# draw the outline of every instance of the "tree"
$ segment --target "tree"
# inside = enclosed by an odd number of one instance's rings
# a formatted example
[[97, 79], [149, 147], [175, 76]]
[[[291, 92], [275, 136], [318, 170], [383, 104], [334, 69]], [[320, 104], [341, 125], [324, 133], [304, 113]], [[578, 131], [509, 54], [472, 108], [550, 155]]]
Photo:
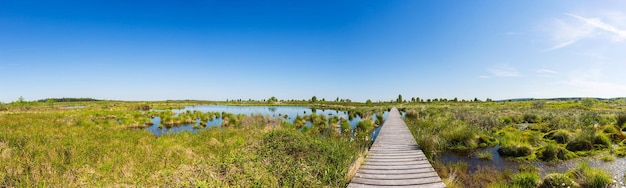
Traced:
[[50, 108], [54, 107], [54, 103], [55, 101], [51, 98], [50, 98], [46, 100], [46, 104], [47, 103], [49, 107], [52, 107]]
[[458, 98], [456, 96], [453, 100], [453, 102], [458, 102]]
[[17, 101], [17, 103], [22, 104], [25, 102], [25, 98], [24, 100], [23, 96], [20, 96]]
[[402, 97], [402, 95], [399, 95], [396, 101], [398, 103], [402, 103], [403, 102]]
[[590, 98], [583, 98], [581, 102], [582, 102], [582, 104], [584, 107], [589, 108], [593, 107], [594, 103], [595, 105], [596, 99]]
[[316, 103], [317, 101], [317, 97], [315, 96], [314, 95], [311, 99], [312, 104], [313, 103]]
[[371, 106], [372, 102], [369, 98], [366, 102], [367, 107], [368, 106]]
[[266, 101], [271, 104], [272, 103], [278, 102], [278, 99], [275, 97], [273, 96], [271, 97]]

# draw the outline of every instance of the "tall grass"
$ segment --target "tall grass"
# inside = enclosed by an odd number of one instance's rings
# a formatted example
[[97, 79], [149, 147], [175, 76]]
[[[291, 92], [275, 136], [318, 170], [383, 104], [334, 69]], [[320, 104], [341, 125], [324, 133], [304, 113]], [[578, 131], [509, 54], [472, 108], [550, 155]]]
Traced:
[[270, 126], [276, 124], [261, 117], [219, 114], [229, 119], [229, 127], [203, 129], [196, 132], [167, 133], [157, 137], [148, 131], [128, 129], [125, 123], [120, 124], [117, 119], [129, 113], [127, 109], [108, 109], [94, 108], [82, 110], [67, 110], [31, 113], [23, 112], [0, 115], [0, 178], [0, 186], [17, 187], [35, 187], [40, 186], [63, 187], [89, 187], [93, 186], [116, 187], [216, 187], [233, 186], [292, 187], [296, 186], [335, 187], [345, 186], [347, 170], [360, 151], [362, 143], [350, 141], [350, 137], [322, 137], [301, 132], [292, 127]]

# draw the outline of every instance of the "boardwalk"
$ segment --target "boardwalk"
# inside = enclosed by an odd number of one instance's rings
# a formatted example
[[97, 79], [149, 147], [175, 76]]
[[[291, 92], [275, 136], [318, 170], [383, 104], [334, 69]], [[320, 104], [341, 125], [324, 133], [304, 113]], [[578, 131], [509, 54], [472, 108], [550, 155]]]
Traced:
[[423, 153], [419, 148], [397, 109], [393, 108], [390, 112], [368, 154], [365, 161], [351, 181], [348, 187], [384, 187], [388, 186], [397, 187], [445, 187], [441, 179], [435, 171]]

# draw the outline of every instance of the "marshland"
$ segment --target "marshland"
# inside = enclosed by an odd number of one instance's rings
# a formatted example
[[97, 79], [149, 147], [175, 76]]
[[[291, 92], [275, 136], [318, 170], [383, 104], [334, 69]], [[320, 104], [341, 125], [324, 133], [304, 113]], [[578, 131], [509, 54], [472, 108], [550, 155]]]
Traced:
[[584, 98], [563, 100], [482, 101], [460, 101], [447, 99], [376, 102], [289, 100], [242, 101], [238, 100], [225, 102], [197, 101], [130, 102], [120, 101], [88, 101], [82, 100], [67, 102], [57, 99], [34, 101], [19, 100], [2, 104], [0, 114], [0, 185], [8, 187], [59, 186], [141, 186], [211, 187], [234, 186], [344, 187], [354, 173], [356, 162], [367, 155], [367, 149], [390, 108], [395, 106], [400, 109], [411, 132], [435, 169], [448, 187], [550, 187], [564, 185], [572, 187], [594, 187], [623, 186], [624, 180], [626, 148], [626, 100]]

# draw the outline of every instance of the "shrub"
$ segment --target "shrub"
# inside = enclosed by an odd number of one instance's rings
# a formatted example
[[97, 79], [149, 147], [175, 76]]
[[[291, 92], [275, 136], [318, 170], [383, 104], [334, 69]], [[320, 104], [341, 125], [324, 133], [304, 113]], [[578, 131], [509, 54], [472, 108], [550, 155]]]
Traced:
[[528, 188], [532, 188], [537, 187], [540, 181], [540, 177], [538, 173], [528, 172], [523, 172], [513, 175], [513, 176], [511, 180], [511, 184], [515, 187]]
[[623, 113], [618, 114], [616, 118], [617, 120], [617, 126], [621, 127], [625, 127], [623, 126], [626, 125], [626, 113], [622, 112]]
[[372, 121], [368, 119], [363, 119], [359, 121], [356, 127], [357, 130], [367, 132], [373, 129], [374, 125]]
[[493, 154], [491, 152], [487, 151], [483, 152], [478, 153], [478, 158], [481, 159], [488, 160], [492, 160], [493, 156]]
[[607, 148], [611, 146], [611, 139], [606, 135], [602, 133], [597, 133], [594, 137], [593, 144], [594, 142], [594, 147], [603, 148]]
[[410, 109], [412, 110], [407, 111], [405, 115], [406, 118], [415, 119], [419, 118], [419, 112], [414, 109]]
[[561, 129], [548, 133], [546, 136], [546, 138], [553, 140], [554, 140], [558, 143], [563, 144], [568, 143], [571, 139], [571, 134], [569, 131]]
[[527, 156], [532, 154], [533, 150], [531, 146], [527, 144], [509, 144], [507, 145], [503, 145], [498, 149], [498, 153], [503, 156], [518, 157]]
[[464, 123], [461, 123], [457, 121], [457, 125], [450, 130], [445, 132], [441, 133], [441, 137], [446, 141], [446, 147], [450, 149], [456, 150], [460, 150], [473, 149], [478, 147], [478, 141], [476, 131], [468, 126]]
[[539, 187], [542, 188], [567, 187], [576, 188], [581, 186], [570, 178], [567, 175], [558, 173], [554, 173], [546, 175]]
[[626, 146], [621, 146], [615, 150], [614, 153], [617, 157], [626, 157]]
[[579, 184], [583, 187], [600, 188], [608, 187], [612, 184], [612, 179], [610, 175], [603, 170], [590, 167], [588, 163], [584, 162], [580, 164], [571, 172]]
[[625, 139], [626, 139], [626, 135], [623, 134], [620, 128], [617, 127], [612, 125], [606, 125], [608, 126], [604, 126], [603, 131], [611, 140], [615, 142], [619, 142]]
[[553, 144], [548, 144], [539, 152], [538, 153], [538, 158], [543, 160], [546, 161], [555, 161], [558, 159], [557, 155], [559, 151], [559, 148]]
[[541, 118], [538, 115], [534, 114], [524, 114], [522, 117], [523, 121], [527, 122], [528, 123], [536, 123], [541, 122]]

